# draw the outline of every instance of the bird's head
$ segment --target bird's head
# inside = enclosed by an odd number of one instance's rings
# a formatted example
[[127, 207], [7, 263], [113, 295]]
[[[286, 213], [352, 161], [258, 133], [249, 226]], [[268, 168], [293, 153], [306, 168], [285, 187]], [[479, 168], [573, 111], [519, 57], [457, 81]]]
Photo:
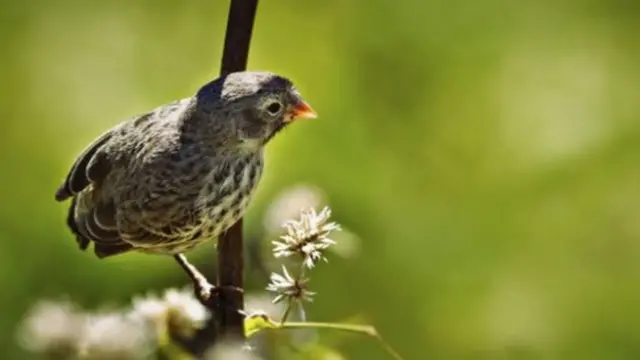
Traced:
[[[278, 132], [297, 119], [312, 119], [317, 116], [310, 106], [301, 96], [291, 81], [286, 78], [270, 72], [253, 72], [247, 71], [233, 73], [221, 78], [206, 86], [200, 90], [199, 95], [217, 99], [218, 109], [225, 109], [225, 120], [234, 130], [234, 135], [242, 147], [257, 148], [266, 144]], [[210, 86], [216, 84], [215, 88]]]

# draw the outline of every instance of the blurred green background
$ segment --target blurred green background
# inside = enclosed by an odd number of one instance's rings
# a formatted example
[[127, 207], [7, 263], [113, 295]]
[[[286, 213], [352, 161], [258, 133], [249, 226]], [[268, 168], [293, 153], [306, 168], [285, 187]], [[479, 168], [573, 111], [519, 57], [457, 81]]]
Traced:
[[[388, 341], [409, 359], [640, 359], [640, 2], [627, 0], [547, 0], [529, 1], [483, 0], [283, 0], [265, 1], [259, 6], [249, 65], [251, 69], [268, 69], [290, 76], [320, 115], [318, 120], [295, 124], [269, 146], [267, 170], [246, 222], [248, 238], [262, 238], [263, 218], [272, 199], [287, 188], [302, 183], [322, 188], [337, 220], [357, 236], [356, 251], [336, 256], [313, 272], [312, 287], [320, 295], [308, 309], [311, 320], [332, 321], [359, 315], [379, 328]], [[170, 258], [133, 254], [99, 262], [90, 252], [80, 253], [64, 223], [66, 205], [55, 203], [52, 196], [76, 155], [99, 133], [127, 117], [194, 93], [199, 86], [217, 75], [228, 6], [226, 1], [91, 0], [3, 0], [0, 10], [0, 119], [0, 347], [3, 359], [30, 359], [16, 343], [15, 328], [30, 305], [39, 299], [67, 296], [85, 307], [126, 304], [132, 295], [187, 283]], [[355, 336], [336, 347], [348, 359], [386, 359], [377, 344]], [[268, 280], [259, 272], [249, 271], [251, 291], [261, 292]], [[199, 266], [209, 268], [210, 246], [189, 254]]]

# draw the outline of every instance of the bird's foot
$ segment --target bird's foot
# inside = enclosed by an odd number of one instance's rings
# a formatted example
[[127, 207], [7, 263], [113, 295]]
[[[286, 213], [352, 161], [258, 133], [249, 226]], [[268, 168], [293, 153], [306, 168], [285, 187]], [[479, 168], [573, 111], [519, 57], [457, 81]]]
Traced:
[[238, 293], [242, 294], [243, 290], [239, 288], [232, 286], [215, 286], [209, 283], [204, 284], [195, 284], [195, 295], [201, 302], [206, 303], [210, 303], [215, 301], [221, 297], [226, 296], [230, 296], [230, 294]]
[[195, 294], [198, 299], [202, 302], [207, 302], [217, 295], [216, 293], [220, 291], [217, 287], [213, 285], [208, 282], [204, 283], [198, 283], [194, 284], [195, 288]]
[[215, 286], [208, 281], [205, 276], [196, 269], [186, 258], [183, 254], [174, 255], [176, 260], [185, 271], [193, 283], [195, 296], [202, 304], [210, 304], [218, 298], [222, 296], [233, 296], [234, 293], [243, 293], [243, 289], [237, 287], [224, 285], [222, 286]]
[[191, 264], [186, 258], [183, 254], [178, 254], [174, 256], [176, 260], [185, 271], [191, 280], [193, 284], [195, 295], [203, 304], [211, 300], [214, 296], [216, 291], [216, 287], [209, 282], [206, 277]]

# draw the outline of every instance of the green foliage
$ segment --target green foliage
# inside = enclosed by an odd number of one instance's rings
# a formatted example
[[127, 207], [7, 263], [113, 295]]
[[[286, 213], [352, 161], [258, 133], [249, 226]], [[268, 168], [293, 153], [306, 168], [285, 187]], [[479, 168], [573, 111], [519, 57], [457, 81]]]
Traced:
[[[637, 217], [640, 212], [640, 100], [639, 5], [629, 1], [479, 1], [287, 0], [263, 2], [259, 8], [249, 67], [277, 71], [293, 78], [320, 117], [291, 127], [269, 147], [266, 174], [246, 222], [248, 235], [261, 234], [263, 213], [277, 192], [302, 181], [323, 188], [336, 220], [352, 231], [356, 251], [347, 252], [313, 276], [313, 288], [323, 299], [308, 307], [310, 318], [327, 321], [363, 313], [407, 359], [634, 359], [640, 357], [640, 229]], [[65, 295], [90, 307], [124, 304], [133, 294], [187, 283], [170, 259], [135, 254], [103, 261], [79, 252], [64, 225], [65, 206], [53, 202], [53, 195], [72, 160], [90, 140], [120, 120], [191, 93], [217, 73], [227, 8], [225, 1], [62, 1], [3, 0], [0, 7], [0, 37], [4, 46], [0, 69], [0, 175], [0, 275], [1, 337], [3, 359], [28, 359], [15, 343], [15, 326], [36, 299]], [[332, 344], [348, 359], [384, 359], [384, 354], [368, 342], [340, 342], [324, 331], [320, 344]], [[249, 291], [263, 291], [267, 278], [249, 264]], [[204, 246], [191, 256], [205, 270], [213, 250]]]

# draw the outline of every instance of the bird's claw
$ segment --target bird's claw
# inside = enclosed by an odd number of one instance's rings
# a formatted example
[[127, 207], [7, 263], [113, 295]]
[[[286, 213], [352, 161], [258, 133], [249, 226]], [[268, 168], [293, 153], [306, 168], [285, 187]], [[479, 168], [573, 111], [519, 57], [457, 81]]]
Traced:
[[215, 286], [209, 283], [204, 284], [198, 284], [196, 289], [196, 295], [200, 301], [204, 303], [208, 303], [221, 296], [227, 295], [231, 293], [243, 293], [243, 289], [237, 287], [231, 286]]
[[197, 288], [196, 289], [196, 294], [201, 301], [205, 302], [210, 300], [218, 290], [219, 289], [215, 286], [209, 283], [206, 283], [202, 284], [198, 284]]

